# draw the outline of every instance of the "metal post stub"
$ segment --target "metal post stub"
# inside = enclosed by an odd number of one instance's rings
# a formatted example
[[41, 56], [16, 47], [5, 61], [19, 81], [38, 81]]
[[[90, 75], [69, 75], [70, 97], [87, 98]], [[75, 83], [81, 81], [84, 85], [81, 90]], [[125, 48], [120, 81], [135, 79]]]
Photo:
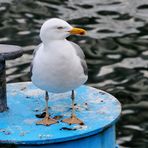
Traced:
[[30, 82], [23, 82], [21, 83], [13, 83], [7, 85], [8, 93], [7, 91], [8, 103], [10, 109], [9, 112], [5, 112], [0, 114], [0, 144], [13, 144], [21, 148], [27, 147], [36, 148], [48, 148], [46, 147], [54, 148], [76, 148], [74, 147], [83, 148], [116, 148], [115, 131], [115, 124], [120, 116], [121, 110], [121, 106], [119, 102], [116, 98], [109, 94], [101, 90], [96, 89], [88, 86], [82, 86], [75, 90], [76, 98], [76, 105], [75, 105], [77, 117], [83, 121], [85, 125], [76, 125], [78, 124], [69, 125], [60, 121], [71, 116], [71, 97], [70, 99], [71, 92], [67, 92], [62, 94], [55, 94], [49, 93], [49, 112], [52, 118], [57, 119], [59, 123], [48, 126], [36, 125], [36, 122], [42, 118], [41, 113], [42, 115], [45, 104], [44, 95], [45, 92], [36, 87]]
[[0, 112], [7, 110], [7, 106], [6, 91], [6, 78], [5, 74], [6, 76], [5, 71], [5, 61], [3, 60], [1, 61], [0, 62]]
[[21, 47], [12, 45], [8, 45], [0, 44], [0, 112], [6, 111], [8, 109], [7, 104], [6, 86], [6, 71], [5, 64], [6, 62], [4, 61], [16, 58], [22, 55], [23, 51], [22, 51]]

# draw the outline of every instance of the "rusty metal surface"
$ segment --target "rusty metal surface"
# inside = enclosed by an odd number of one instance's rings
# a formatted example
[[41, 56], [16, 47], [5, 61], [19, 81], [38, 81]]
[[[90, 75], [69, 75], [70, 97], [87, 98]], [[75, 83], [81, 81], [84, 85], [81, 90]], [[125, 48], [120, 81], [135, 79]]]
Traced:
[[9, 110], [6, 112], [0, 114], [0, 143], [21, 144], [43, 144], [66, 141], [79, 138], [90, 136], [100, 132], [109, 127], [115, 124], [120, 115], [121, 111], [121, 106], [118, 100], [109, 94], [103, 91], [86, 86], [79, 87], [76, 91], [76, 113], [78, 117], [84, 121], [85, 125], [69, 125], [65, 123], [61, 122], [61, 120], [70, 116], [71, 112], [71, 105], [70, 92], [65, 93], [61, 94], [53, 94], [49, 93], [50, 100], [49, 101], [49, 112], [52, 117], [58, 117], [58, 123], [47, 127], [45, 126], [38, 126], [34, 123], [40, 119], [36, 117], [36, 114], [42, 113], [45, 104], [44, 95], [44, 91], [37, 88], [30, 82], [24, 83], [16, 83], [8, 85], [8, 100]]

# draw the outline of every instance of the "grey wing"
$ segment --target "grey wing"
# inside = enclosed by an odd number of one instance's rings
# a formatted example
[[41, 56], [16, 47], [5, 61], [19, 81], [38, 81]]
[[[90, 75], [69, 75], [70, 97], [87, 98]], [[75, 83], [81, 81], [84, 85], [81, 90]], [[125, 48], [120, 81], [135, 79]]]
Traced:
[[30, 66], [30, 76], [32, 76], [32, 72], [33, 66], [34, 58], [38, 50], [41, 45], [40, 43], [36, 48], [35, 50], [34, 48], [33, 55], [33, 59]]
[[82, 49], [76, 44], [74, 42], [70, 42], [75, 49], [77, 54], [80, 58], [81, 60], [81, 64], [83, 68], [85, 76], [86, 75], [88, 75], [88, 68], [85, 60], [85, 56]]

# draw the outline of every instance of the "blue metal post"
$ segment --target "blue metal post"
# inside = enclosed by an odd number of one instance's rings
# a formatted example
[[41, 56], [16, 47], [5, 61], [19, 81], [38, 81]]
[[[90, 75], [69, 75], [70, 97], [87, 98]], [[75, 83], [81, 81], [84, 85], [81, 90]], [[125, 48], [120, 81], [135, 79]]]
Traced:
[[21, 83], [7, 84], [8, 91], [7, 94], [8, 98], [9, 112], [0, 113], [0, 144], [13, 144], [18, 147], [23, 148], [27, 147], [32, 148], [85, 148], [116, 148], [115, 128], [115, 124], [120, 116], [121, 110], [121, 106], [118, 100], [111, 95], [105, 92], [91, 87], [85, 86], [79, 87], [76, 91], [76, 113], [79, 118], [84, 121], [85, 125], [69, 125], [60, 121], [65, 118], [70, 117], [71, 113], [71, 98], [70, 100], [71, 91], [63, 94], [55, 94], [49, 93], [50, 100], [49, 101], [49, 112], [52, 117], [58, 119], [59, 123], [49, 126], [36, 125], [35, 122], [40, 119], [36, 117], [36, 114], [42, 114], [45, 102], [44, 99], [44, 91], [37, 88], [30, 82], [25, 82]]

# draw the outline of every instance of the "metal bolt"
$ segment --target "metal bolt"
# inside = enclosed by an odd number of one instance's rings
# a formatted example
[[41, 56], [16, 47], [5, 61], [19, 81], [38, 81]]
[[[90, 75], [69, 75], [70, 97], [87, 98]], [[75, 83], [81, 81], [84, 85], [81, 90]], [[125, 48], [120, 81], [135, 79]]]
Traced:
[[23, 52], [24, 51], [20, 48], [22, 47], [12, 45], [8, 45], [0, 44], [0, 112], [6, 111], [8, 109], [7, 104], [6, 86], [6, 60], [14, 59], [18, 57], [22, 56]]

